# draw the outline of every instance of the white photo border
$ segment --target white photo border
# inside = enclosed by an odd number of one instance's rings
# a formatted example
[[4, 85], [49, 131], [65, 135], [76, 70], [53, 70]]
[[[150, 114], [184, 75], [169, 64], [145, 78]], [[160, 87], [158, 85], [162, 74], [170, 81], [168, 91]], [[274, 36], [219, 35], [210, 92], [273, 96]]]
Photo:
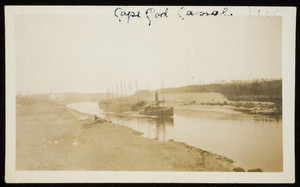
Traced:
[[[112, 10], [117, 6], [38, 6], [5, 6], [5, 54], [6, 60], [5, 64], [6, 74], [6, 136], [5, 165], [5, 181], [8, 183], [72, 183], [76, 182], [83, 183], [293, 183], [295, 180], [295, 175], [294, 124], [295, 110], [294, 106], [295, 100], [295, 48], [296, 42], [295, 38], [296, 34], [296, 7], [227, 7], [235, 16], [267, 16], [262, 14], [263, 12], [270, 11], [276, 12], [276, 14], [270, 16], [282, 16], [282, 85], [283, 93], [282, 97], [283, 103], [283, 172], [264, 172], [260, 173], [238, 172], [149, 172], [107, 171], [20, 171], [15, 169], [16, 149], [16, 81], [15, 36], [15, 16], [18, 15], [65, 14], [63, 15], [74, 14], [79, 15], [112, 14]], [[200, 7], [203, 9], [211, 10], [215, 7]], [[170, 8], [180, 8], [180, 6], [173, 6]], [[132, 8], [138, 8], [136, 5]], [[260, 15], [256, 13], [261, 11]]]

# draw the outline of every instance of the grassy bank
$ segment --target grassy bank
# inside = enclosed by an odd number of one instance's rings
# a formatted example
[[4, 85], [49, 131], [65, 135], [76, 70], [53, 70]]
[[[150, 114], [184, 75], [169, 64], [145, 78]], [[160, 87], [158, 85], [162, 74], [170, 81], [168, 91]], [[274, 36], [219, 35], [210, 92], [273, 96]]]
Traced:
[[58, 104], [42, 98], [39, 99], [26, 97], [28, 98], [17, 98], [16, 151], [16, 170], [104, 170], [141, 171], [232, 171], [234, 166], [232, 160], [216, 154], [192, 147], [182, 143], [174, 142], [161, 142], [154, 140], [142, 138], [139, 133], [126, 127], [104, 121], [100, 122], [95, 121], [91, 116], [85, 115], [66, 108], [65, 105]]

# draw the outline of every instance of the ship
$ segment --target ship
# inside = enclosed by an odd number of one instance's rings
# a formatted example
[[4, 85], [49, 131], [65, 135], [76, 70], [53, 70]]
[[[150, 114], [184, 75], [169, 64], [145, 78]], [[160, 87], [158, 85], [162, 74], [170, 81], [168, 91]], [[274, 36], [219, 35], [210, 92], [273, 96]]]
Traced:
[[169, 107], [163, 106], [160, 105], [166, 101], [159, 101], [158, 98], [158, 94], [156, 90], [155, 95], [155, 104], [149, 105], [145, 107], [141, 110], [139, 110], [139, 114], [152, 116], [163, 117], [169, 117], [173, 116], [173, 111], [174, 111], [173, 107]]

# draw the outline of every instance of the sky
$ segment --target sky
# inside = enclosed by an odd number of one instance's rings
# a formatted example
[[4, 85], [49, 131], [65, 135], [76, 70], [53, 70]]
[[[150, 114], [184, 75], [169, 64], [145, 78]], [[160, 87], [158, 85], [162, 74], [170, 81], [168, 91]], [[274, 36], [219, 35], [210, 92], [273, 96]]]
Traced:
[[133, 91], [137, 81], [139, 89], [155, 89], [163, 87], [176, 87], [193, 84], [209, 83], [221, 80], [244, 80], [260, 78], [281, 78], [281, 17], [245, 17], [241, 16], [199, 17], [190, 18], [183, 21], [174, 16], [170, 16], [166, 19], [153, 20], [152, 25], [148, 26], [146, 20], [132, 18], [128, 24], [124, 19], [120, 22], [112, 15], [73, 15], [19, 15], [15, 17], [16, 75], [16, 84], [17, 92], [27, 93], [72, 92], [90, 93], [95, 92], [105, 92], [108, 88], [115, 91], [121, 80], [126, 85], [131, 85]]

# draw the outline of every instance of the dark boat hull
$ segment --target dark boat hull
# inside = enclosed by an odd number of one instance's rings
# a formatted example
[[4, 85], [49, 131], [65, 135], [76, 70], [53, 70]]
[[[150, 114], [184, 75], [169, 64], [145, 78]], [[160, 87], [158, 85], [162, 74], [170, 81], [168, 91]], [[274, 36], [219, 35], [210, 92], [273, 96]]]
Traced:
[[153, 107], [155, 108], [151, 108], [146, 110], [139, 111], [139, 113], [143, 115], [156, 116], [162, 117], [165, 116], [173, 116], [173, 108], [159, 108]]

